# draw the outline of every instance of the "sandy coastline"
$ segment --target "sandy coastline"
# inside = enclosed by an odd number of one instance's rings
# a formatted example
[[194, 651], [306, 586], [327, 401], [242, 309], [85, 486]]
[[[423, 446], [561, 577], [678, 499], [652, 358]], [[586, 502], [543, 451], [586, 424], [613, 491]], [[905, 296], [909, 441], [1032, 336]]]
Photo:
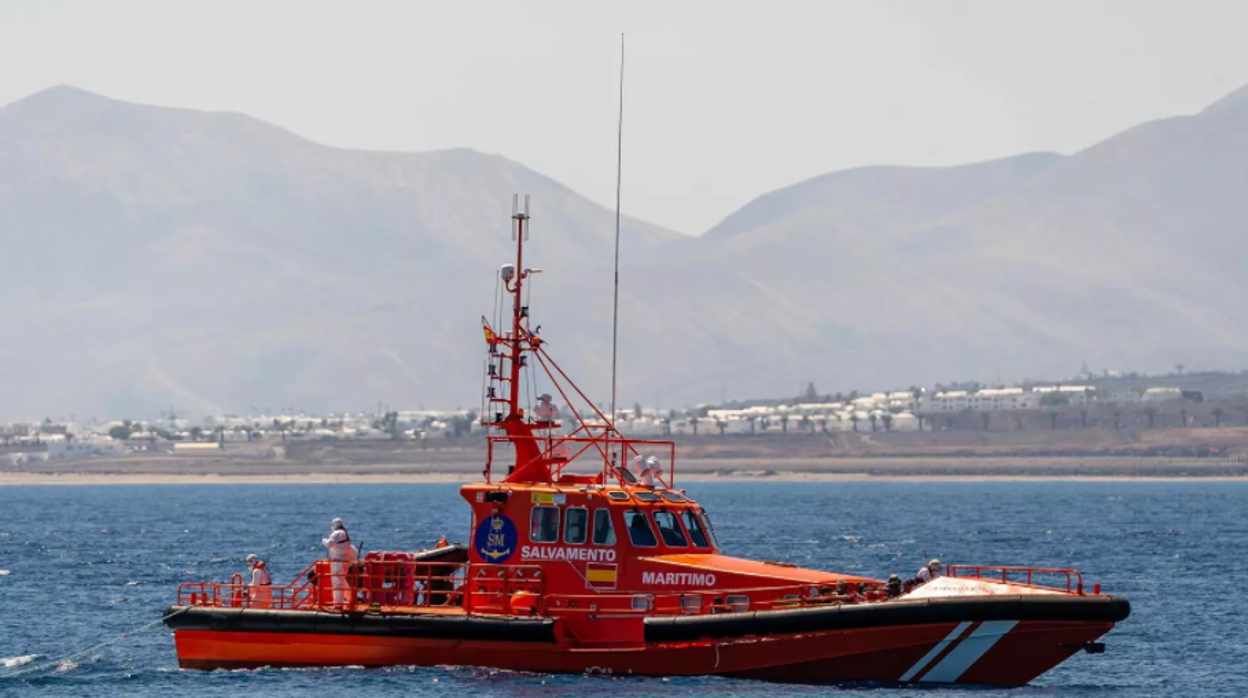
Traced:
[[[0, 486], [95, 485], [269, 485], [276, 484], [299, 485], [336, 484], [426, 484], [471, 482], [480, 478], [466, 473], [311, 473], [285, 475], [189, 474], [131, 474], [0, 472]], [[1058, 482], [1069, 481], [1092, 482], [1248, 482], [1248, 475], [1187, 475], [1165, 476], [1139, 475], [1076, 475], [1066, 474], [1044, 475], [1016, 474], [892, 474], [839, 472], [831, 473], [771, 471], [763, 472], [743, 471], [723, 474], [707, 473], [694, 473], [680, 477], [677, 485], [706, 482], [1033, 482]]]

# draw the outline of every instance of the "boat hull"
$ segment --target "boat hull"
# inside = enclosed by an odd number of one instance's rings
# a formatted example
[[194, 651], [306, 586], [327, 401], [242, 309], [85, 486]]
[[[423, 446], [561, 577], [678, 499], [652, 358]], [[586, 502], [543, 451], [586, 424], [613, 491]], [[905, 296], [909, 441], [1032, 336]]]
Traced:
[[[1021, 686], [1088, 646], [1114, 627], [1114, 619], [1127, 611], [1101, 605], [1077, 620], [993, 617], [964, 620], [931, 618], [924, 623], [892, 623], [882, 614], [803, 614], [790, 628], [805, 624], [823, 629], [683, 638], [672, 635], [716, 634], [697, 624], [675, 633], [671, 622], [648, 623], [636, 642], [620, 641], [597, 647], [570, 639], [549, 620], [496, 617], [469, 627], [464, 618], [392, 618], [341, 614], [192, 609], [197, 614], [180, 622], [172, 621], [180, 666], [195, 669], [328, 666], [462, 665], [536, 672], [666, 676], [716, 675], [790, 683], [861, 682], [902, 683], [946, 683]], [[737, 614], [762, 618], [763, 627], [774, 626], [777, 614]], [[737, 618], [728, 618], [721, 628], [738, 632]], [[876, 616], [883, 624], [869, 625], [869, 616]]]

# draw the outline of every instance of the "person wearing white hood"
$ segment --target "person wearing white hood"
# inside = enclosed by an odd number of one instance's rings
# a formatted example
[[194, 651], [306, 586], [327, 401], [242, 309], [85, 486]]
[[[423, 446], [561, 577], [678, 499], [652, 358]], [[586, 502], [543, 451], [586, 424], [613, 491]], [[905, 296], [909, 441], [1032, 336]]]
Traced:
[[939, 560], [933, 559], [926, 565], [920, 568], [915, 578], [921, 583], [927, 583], [941, 575], [942, 566]]
[[248, 586], [248, 606], [263, 608], [269, 608], [271, 601], [271, 578], [264, 561], [254, 554], [249, 554], [246, 559], [246, 563], [250, 572], [250, 580]]
[[342, 518], [334, 518], [331, 524], [331, 533], [321, 542], [328, 552], [328, 556], [331, 561], [331, 579], [335, 604], [345, 605], [348, 597], [348, 590], [347, 575], [351, 565], [358, 557], [358, 550], [351, 541]]

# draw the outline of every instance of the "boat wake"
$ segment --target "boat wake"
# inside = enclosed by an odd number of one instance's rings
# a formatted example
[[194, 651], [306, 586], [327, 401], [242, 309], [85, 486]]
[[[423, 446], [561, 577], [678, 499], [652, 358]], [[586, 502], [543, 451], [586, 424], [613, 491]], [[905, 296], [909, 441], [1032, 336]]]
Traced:
[[29, 663], [40, 657], [36, 654], [29, 654], [11, 657], [0, 658], [0, 668], [9, 669], [19, 667]]

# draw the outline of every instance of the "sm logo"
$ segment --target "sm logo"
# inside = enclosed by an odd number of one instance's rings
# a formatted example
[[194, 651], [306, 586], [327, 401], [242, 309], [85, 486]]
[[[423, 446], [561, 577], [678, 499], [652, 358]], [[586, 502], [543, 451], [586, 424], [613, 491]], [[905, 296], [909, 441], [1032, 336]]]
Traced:
[[478, 526], [474, 536], [474, 546], [478, 553], [489, 563], [501, 564], [511, 557], [517, 549], [518, 533], [514, 523], [506, 516], [499, 514], [495, 514], [481, 521]]

